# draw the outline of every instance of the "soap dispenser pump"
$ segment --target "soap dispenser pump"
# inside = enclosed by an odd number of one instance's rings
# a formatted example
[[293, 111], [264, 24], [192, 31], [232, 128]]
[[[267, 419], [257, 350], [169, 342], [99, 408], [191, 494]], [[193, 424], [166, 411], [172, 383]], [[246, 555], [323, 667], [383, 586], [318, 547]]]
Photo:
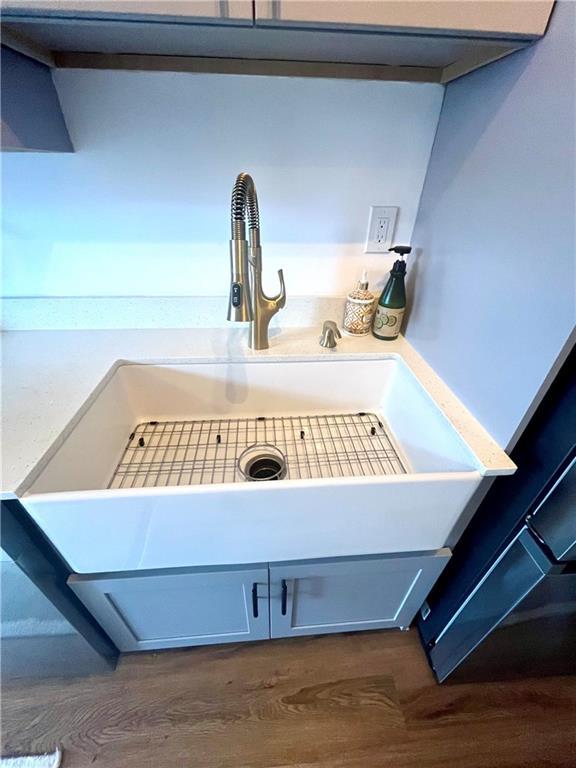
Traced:
[[361, 336], [369, 334], [371, 326], [374, 311], [375, 297], [368, 289], [368, 280], [367, 271], [364, 269], [361, 279], [357, 282], [357, 287], [348, 294], [345, 305], [343, 325], [343, 331], [346, 335], [353, 336]]
[[384, 340], [393, 340], [399, 336], [406, 305], [405, 283], [406, 265], [404, 257], [412, 251], [411, 246], [393, 246], [389, 251], [398, 254], [401, 258], [395, 261], [388, 280], [378, 302], [374, 316], [372, 332], [375, 337]]

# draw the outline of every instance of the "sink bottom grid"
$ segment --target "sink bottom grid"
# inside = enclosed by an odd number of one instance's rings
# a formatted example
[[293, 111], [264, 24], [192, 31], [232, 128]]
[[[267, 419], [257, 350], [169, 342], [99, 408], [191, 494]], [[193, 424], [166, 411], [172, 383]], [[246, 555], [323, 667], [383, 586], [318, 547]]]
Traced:
[[139, 424], [130, 435], [125, 450], [108, 487], [113, 488], [163, 487], [246, 481], [238, 468], [238, 457], [249, 446], [255, 444], [273, 445], [285, 455], [287, 466], [285, 479], [304, 479], [404, 474], [407, 470], [381, 418], [377, 414], [361, 412], [353, 414], [219, 419], [184, 421], [152, 421]]

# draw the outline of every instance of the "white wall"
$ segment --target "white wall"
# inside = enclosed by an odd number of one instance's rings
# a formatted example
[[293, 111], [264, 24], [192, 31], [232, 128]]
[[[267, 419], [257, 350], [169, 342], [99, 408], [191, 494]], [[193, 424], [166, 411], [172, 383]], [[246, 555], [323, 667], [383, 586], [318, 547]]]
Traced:
[[558, 2], [546, 37], [535, 46], [488, 66], [448, 86], [413, 238], [420, 255], [412, 268], [413, 304], [406, 336], [503, 447], [510, 442], [574, 326], [576, 301], [575, 264], [576, 257], [575, 90], [574, 31], [576, 27], [576, 5], [571, 2]]
[[385, 204], [401, 206], [396, 240], [409, 242], [442, 102], [443, 86], [420, 84], [161, 73], [59, 70], [54, 77], [76, 153], [72, 155], [9, 154], [3, 158], [4, 223], [4, 296], [227, 295], [228, 288], [229, 199], [235, 176], [241, 169], [254, 173], [260, 200], [266, 275], [274, 289], [276, 268], [284, 266], [289, 295], [344, 295], [366, 263], [382, 281], [389, 262], [385, 257], [363, 255], [369, 204]]

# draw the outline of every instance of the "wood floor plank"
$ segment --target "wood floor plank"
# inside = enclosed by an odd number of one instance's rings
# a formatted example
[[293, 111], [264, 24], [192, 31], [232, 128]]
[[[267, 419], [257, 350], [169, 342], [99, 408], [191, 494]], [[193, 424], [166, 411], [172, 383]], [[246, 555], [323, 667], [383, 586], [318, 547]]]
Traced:
[[64, 768], [344, 768], [511, 768], [576, 768], [576, 679], [569, 677], [469, 685], [436, 685], [415, 634], [386, 631], [126, 655], [114, 675], [5, 685], [2, 698], [2, 754], [49, 750], [60, 744], [66, 750]]

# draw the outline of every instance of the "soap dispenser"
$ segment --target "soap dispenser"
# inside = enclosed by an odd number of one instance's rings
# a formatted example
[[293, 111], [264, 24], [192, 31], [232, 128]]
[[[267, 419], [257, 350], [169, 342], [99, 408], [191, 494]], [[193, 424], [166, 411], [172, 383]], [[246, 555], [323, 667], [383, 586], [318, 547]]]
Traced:
[[373, 318], [372, 332], [375, 337], [384, 340], [393, 340], [399, 336], [406, 305], [405, 281], [406, 267], [405, 256], [411, 252], [411, 246], [394, 246], [388, 250], [397, 254], [401, 257], [394, 262], [389, 278], [381, 295]]
[[353, 336], [361, 336], [369, 334], [373, 317], [375, 301], [375, 296], [368, 289], [368, 279], [366, 270], [364, 269], [361, 279], [357, 282], [357, 287], [348, 294], [345, 305], [343, 325], [343, 331], [346, 335]]

